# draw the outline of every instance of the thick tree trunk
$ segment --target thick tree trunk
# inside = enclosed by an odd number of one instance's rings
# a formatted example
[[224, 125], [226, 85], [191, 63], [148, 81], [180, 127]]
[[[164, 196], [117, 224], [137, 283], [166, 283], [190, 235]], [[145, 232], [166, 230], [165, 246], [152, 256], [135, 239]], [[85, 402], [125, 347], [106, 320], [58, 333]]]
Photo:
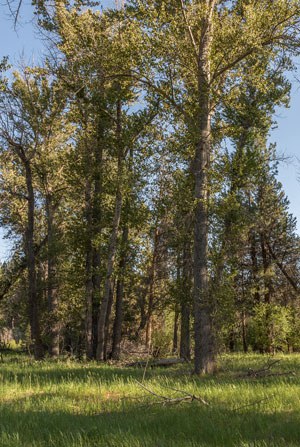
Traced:
[[33, 188], [31, 167], [30, 162], [24, 157], [22, 160], [25, 168], [27, 193], [28, 202], [27, 203], [27, 224], [25, 240], [26, 254], [28, 274], [28, 310], [31, 333], [31, 337], [34, 348], [34, 357], [38, 360], [43, 358], [44, 352], [43, 346], [41, 338], [39, 313], [38, 298], [36, 280], [36, 262], [34, 246], [34, 239], [35, 217], [34, 219], [35, 203], [34, 192]]
[[210, 373], [214, 371], [216, 367], [212, 324], [212, 308], [209, 295], [208, 270], [207, 260], [208, 246], [208, 173], [211, 143], [211, 132], [210, 75], [210, 57], [212, 34], [212, 12], [213, 6], [209, 6], [211, 2], [206, 2], [208, 6], [208, 10], [205, 17], [202, 21], [199, 52], [198, 67], [198, 78], [199, 112], [198, 122], [199, 128], [199, 138], [195, 150], [194, 170], [195, 186], [195, 217], [194, 240], [194, 323], [195, 345], [195, 374], [201, 374]]
[[48, 306], [50, 317], [50, 339], [49, 352], [50, 356], [55, 357], [59, 356], [59, 323], [57, 315], [58, 298], [57, 294], [58, 290], [56, 274], [57, 274], [56, 261], [56, 238], [54, 222], [54, 208], [52, 194], [46, 194], [46, 210], [47, 222], [48, 240], [47, 263], [47, 284]]

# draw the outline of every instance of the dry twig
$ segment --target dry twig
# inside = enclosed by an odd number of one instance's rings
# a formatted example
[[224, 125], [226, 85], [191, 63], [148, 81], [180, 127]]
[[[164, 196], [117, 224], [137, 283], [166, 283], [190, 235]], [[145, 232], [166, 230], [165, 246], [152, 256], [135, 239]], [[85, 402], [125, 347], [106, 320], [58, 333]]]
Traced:
[[162, 400], [151, 403], [154, 404], [161, 404], [165, 405], [170, 404], [175, 404], [183, 402], [191, 402], [196, 401], [200, 402], [205, 405], [209, 405], [209, 403], [202, 398], [189, 393], [185, 391], [167, 387], [164, 387], [183, 394], [185, 395], [182, 397], [170, 397], [158, 394], [152, 390], [145, 386], [145, 385], [138, 381], [136, 381], [139, 386], [152, 395]]

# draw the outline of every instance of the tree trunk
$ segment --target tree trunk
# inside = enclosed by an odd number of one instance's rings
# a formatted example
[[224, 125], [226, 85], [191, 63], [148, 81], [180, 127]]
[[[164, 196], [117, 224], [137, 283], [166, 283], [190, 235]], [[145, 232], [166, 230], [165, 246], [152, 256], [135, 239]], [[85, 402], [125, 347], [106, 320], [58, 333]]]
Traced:
[[258, 266], [257, 255], [256, 245], [255, 234], [251, 230], [250, 237], [250, 251], [252, 266], [252, 276], [255, 284], [255, 288], [254, 297], [256, 303], [260, 303], [260, 296], [258, 280], [258, 274], [259, 270]]
[[121, 253], [121, 257], [119, 265], [119, 276], [117, 281], [116, 296], [116, 301], [115, 316], [113, 332], [112, 354], [112, 358], [119, 361], [120, 355], [120, 349], [122, 334], [123, 308], [124, 286], [124, 279], [126, 271], [127, 256], [127, 252], [128, 238], [129, 230], [126, 222], [123, 228], [121, 247], [122, 245]]
[[[268, 271], [270, 264], [270, 260], [266, 248], [264, 233], [260, 233], [260, 240], [262, 257], [264, 274], [264, 302], [269, 306], [271, 301], [271, 280], [268, 276]], [[271, 354], [273, 341], [272, 339], [271, 320], [271, 310], [268, 306], [266, 310], [265, 322], [266, 326], [268, 342], [268, 346], [266, 347], [266, 351]]]
[[103, 357], [104, 355], [104, 360], [107, 360], [108, 356], [108, 352], [107, 354], [109, 344], [110, 342], [110, 319], [113, 302], [114, 294], [114, 284], [111, 284], [111, 287], [107, 309], [105, 325], [105, 329], [104, 348], [103, 347], [104, 351]]
[[54, 208], [52, 194], [46, 194], [46, 210], [47, 222], [48, 240], [47, 263], [47, 284], [48, 306], [50, 317], [50, 339], [49, 352], [50, 356], [55, 357], [59, 356], [59, 323], [57, 313], [58, 299], [57, 292], [56, 263], [56, 238], [54, 222]]
[[176, 303], [175, 307], [174, 316], [173, 337], [172, 352], [175, 353], [177, 353], [178, 345], [178, 327], [179, 313], [178, 306]]
[[191, 355], [190, 340], [190, 318], [191, 306], [190, 302], [191, 298], [190, 294], [191, 288], [191, 261], [190, 257], [191, 255], [189, 242], [185, 242], [183, 249], [183, 260], [182, 273], [181, 296], [181, 320], [180, 343], [180, 357], [185, 359], [190, 360]]
[[100, 244], [102, 228], [102, 187], [103, 179], [102, 181], [103, 159], [103, 146], [104, 130], [102, 118], [102, 114], [100, 112], [96, 143], [94, 149], [94, 161], [95, 165], [94, 170], [94, 192], [92, 214], [92, 226], [93, 248], [93, 258], [92, 262], [93, 266], [92, 271], [93, 271], [92, 278], [93, 287], [92, 308], [92, 349], [93, 353], [91, 357], [96, 358], [96, 354], [98, 342], [98, 316], [101, 297], [101, 248]]
[[87, 229], [86, 234], [86, 254], [85, 275], [86, 279], [85, 286], [86, 313], [85, 324], [85, 348], [87, 359], [93, 359], [93, 258], [92, 235], [92, 208], [91, 187], [91, 183], [88, 179], [86, 183], [85, 202], [85, 209], [86, 225]]
[[28, 200], [27, 204], [27, 224], [25, 240], [26, 254], [28, 274], [28, 310], [31, 333], [31, 337], [34, 348], [34, 357], [38, 360], [43, 358], [44, 352], [41, 337], [40, 329], [39, 312], [36, 279], [36, 262], [34, 246], [34, 238], [35, 220], [34, 216], [35, 206], [35, 201], [32, 180], [32, 175], [30, 163], [25, 157], [22, 159], [25, 169], [27, 193]]
[[117, 127], [116, 131], [118, 146], [118, 155], [117, 178], [117, 185], [113, 223], [109, 242], [106, 275], [104, 287], [104, 292], [102, 301], [100, 305], [97, 332], [98, 337], [97, 344], [96, 359], [100, 361], [104, 359], [105, 324], [111, 286], [111, 279], [113, 272], [115, 256], [117, 248], [117, 239], [119, 228], [122, 206], [123, 162], [124, 152], [121, 139], [122, 128], [122, 124], [121, 120], [122, 116], [121, 101], [118, 99], [117, 108]]
[[212, 308], [209, 293], [207, 255], [208, 249], [208, 173], [211, 143], [211, 132], [210, 75], [210, 56], [212, 36], [212, 18], [213, 6], [210, 5], [211, 2], [205, 2], [209, 4], [206, 16], [202, 21], [198, 62], [198, 79], [199, 113], [198, 121], [199, 129], [199, 138], [195, 148], [194, 170], [195, 186], [195, 205], [194, 250], [194, 323], [195, 345], [195, 374], [202, 374], [214, 372], [216, 366], [215, 357], [212, 323]]
[[242, 313], [242, 337], [243, 349], [244, 353], [247, 353], [248, 351], [248, 347], [246, 333], [246, 315], [244, 310]]
[[146, 337], [145, 344], [149, 352], [151, 348], [152, 338], [152, 317], [154, 301], [155, 287], [155, 277], [158, 247], [158, 243], [159, 235], [157, 227], [155, 230], [153, 252], [152, 261], [150, 269], [149, 280], [149, 296], [147, 314], [146, 333]]

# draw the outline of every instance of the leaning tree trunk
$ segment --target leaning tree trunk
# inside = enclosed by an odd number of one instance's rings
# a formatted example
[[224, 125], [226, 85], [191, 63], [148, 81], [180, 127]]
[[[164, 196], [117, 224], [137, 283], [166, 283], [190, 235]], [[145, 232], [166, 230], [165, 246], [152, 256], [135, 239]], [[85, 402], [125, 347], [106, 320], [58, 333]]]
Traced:
[[22, 159], [25, 169], [27, 193], [27, 224], [25, 240], [26, 248], [26, 254], [28, 274], [28, 310], [31, 333], [31, 338], [33, 342], [34, 350], [34, 357], [38, 360], [43, 358], [44, 352], [42, 343], [40, 330], [39, 311], [36, 278], [36, 262], [34, 246], [34, 235], [35, 221], [34, 217], [35, 205], [34, 193], [32, 181], [32, 175], [30, 162], [25, 157]]
[[210, 77], [210, 56], [212, 36], [212, 11], [213, 7], [209, 6], [210, 10], [202, 21], [198, 63], [198, 83], [199, 105], [199, 114], [198, 118], [199, 132], [198, 141], [195, 148], [194, 172], [195, 184], [195, 216], [194, 239], [194, 324], [195, 346], [195, 373], [197, 374], [213, 372], [216, 366], [212, 325], [212, 308], [209, 295], [208, 270], [207, 260], [208, 246], [208, 173], [211, 142]]
[[56, 246], [54, 220], [54, 208], [52, 194], [46, 194], [46, 205], [47, 227], [48, 234], [47, 267], [47, 290], [48, 306], [50, 317], [50, 337], [49, 352], [50, 356], [55, 357], [59, 356], [59, 323], [57, 313], [58, 300], [57, 293], [57, 289]]

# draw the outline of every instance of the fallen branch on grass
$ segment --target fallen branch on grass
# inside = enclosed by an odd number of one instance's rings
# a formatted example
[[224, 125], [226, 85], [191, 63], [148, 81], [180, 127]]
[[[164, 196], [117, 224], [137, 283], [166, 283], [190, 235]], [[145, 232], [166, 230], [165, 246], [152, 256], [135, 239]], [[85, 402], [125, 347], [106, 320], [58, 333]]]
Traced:
[[294, 372], [290, 371], [282, 372], [272, 372], [271, 369], [274, 365], [280, 362], [280, 360], [276, 360], [272, 361], [269, 361], [266, 365], [259, 369], [253, 370], [255, 369], [250, 369], [245, 373], [238, 376], [238, 378], [262, 378], [274, 376], [293, 375], [294, 375]]
[[191, 402], [196, 401], [200, 402], [205, 405], [209, 406], [209, 403], [202, 398], [193, 394], [191, 394], [185, 391], [172, 388], [168, 387], [164, 387], [185, 395], [181, 397], [170, 397], [163, 395], [158, 394], [152, 390], [145, 386], [145, 385], [138, 381], [136, 381], [137, 384], [146, 391], [152, 395], [162, 400], [158, 401], [152, 402], [152, 404], [156, 404], [169, 405], [176, 404], [184, 402]]

